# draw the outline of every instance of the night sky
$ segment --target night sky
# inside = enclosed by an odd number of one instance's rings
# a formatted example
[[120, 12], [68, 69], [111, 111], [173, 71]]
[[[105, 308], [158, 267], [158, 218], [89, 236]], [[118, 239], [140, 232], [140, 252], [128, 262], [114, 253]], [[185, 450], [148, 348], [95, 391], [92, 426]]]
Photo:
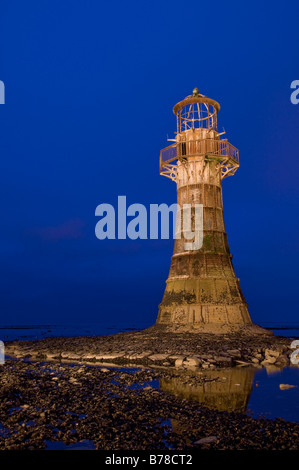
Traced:
[[171, 109], [197, 86], [202, 93], [220, 102], [219, 129], [225, 128], [228, 140], [240, 150], [240, 169], [223, 183], [225, 223], [234, 263], [253, 321], [257, 323], [292, 323], [298, 321], [298, 242], [299, 106], [291, 103], [291, 82], [299, 78], [299, 1], [275, 2], [140, 1], [58, 0], [2, 0], [0, 20], [0, 78], [6, 86], [6, 104], [0, 106], [1, 205], [0, 234], [1, 265], [0, 304], [1, 324], [67, 324], [94, 323], [151, 324], [155, 321], [167, 279], [174, 240], [98, 240], [95, 236], [95, 208], [102, 203], [116, 204], [118, 195], [127, 195], [127, 204], [176, 203], [176, 185], [159, 174], [159, 151], [168, 145], [167, 135], [173, 138], [177, 123]]

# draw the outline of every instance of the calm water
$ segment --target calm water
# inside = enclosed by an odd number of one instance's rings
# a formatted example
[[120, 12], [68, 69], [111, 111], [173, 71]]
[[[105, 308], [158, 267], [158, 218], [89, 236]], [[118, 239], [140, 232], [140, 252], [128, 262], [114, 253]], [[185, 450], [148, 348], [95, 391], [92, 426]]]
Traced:
[[0, 326], [0, 340], [4, 341], [19, 340], [32, 340], [41, 339], [49, 337], [58, 337], [62, 336], [66, 337], [83, 336], [94, 336], [109, 335], [125, 331], [140, 330], [151, 326], [146, 324], [143, 325], [139, 323], [138, 326], [133, 324], [129, 325], [128, 324], [108, 325], [103, 324], [97, 325], [4, 325]]
[[[299, 368], [294, 366], [285, 368], [279, 371], [268, 370], [264, 368], [257, 371], [254, 376], [252, 393], [250, 395], [247, 411], [251, 413], [254, 417], [261, 416], [268, 418], [280, 417], [286, 420], [299, 422]], [[279, 387], [280, 384], [287, 384], [294, 385], [296, 387], [282, 391]]]
[[[137, 324], [109, 324], [65, 325], [0, 325], [0, 340], [4, 341], [17, 340], [31, 340], [40, 339], [48, 337], [63, 336], [67, 337], [78, 336], [97, 336], [114, 334], [120, 332], [144, 329], [152, 325], [139, 323]], [[292, 324], [288, 325], [280, 324], [267, 324], [265, 325], [260, 325], [273, 331], [275, 335], [290, 337], [299, 337], [299, 324]]]
[[[243, 367], [236, 367], [228, 369], [198, 371], [194, 374], [200, 378], [204, 377], [209, 380], [202, 384], [199, 379], [197, 384], [189, 385], [185, 377], [177, 377], [166, 380], [160, 380], [158, 387], [168, 393], [201, 403], [208, 407], [222, 411], [240, 411], [253, 417], [278, 418], [282, 418], [289, 421], [299, 422], [299, 367], [295, 366], [285, 368], [281, 370], [273, 366], [265, 368]], [[281, 390], [280, 384], [294, 385], [292, 389]]]

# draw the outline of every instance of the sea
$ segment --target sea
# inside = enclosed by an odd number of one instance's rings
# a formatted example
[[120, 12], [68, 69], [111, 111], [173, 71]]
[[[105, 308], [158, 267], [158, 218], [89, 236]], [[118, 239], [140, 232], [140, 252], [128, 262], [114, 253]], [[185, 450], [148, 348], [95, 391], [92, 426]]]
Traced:
[[[34, 340], [43, 339], [49, 337], [61, 337], [90, 336], [99, 336], [115, 334], [121, 332], [132, 331], [136, 331], [144, 329], [152, 325], [138, 322], [139, 323], [111, 324], [96, 323], [94, 324], [77, 324], [73, 325], [67, 324], [14, 324], [4, 324], [0, 325], [0, 340], [4, 341], [21, 340]], [[286, 324], [282, 323], [272, 323], [270, 324], [262, 324], [259, 325], [272, 331], [275, 335], [289, 337], [299, 338], [299, 323]]]

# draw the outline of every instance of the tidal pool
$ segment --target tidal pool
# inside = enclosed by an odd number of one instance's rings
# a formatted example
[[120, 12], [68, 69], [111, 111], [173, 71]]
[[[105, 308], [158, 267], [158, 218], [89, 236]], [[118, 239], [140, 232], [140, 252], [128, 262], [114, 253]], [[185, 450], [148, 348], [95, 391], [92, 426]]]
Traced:
[[[202, 383], [186, 382], [186, 378], [175, 377], [167, 380], [163, 379], [159, 381], [159, 388], [168, 393], [178, 395], [183, 398], [197, 401], [211, 408], [221, 411], [237, 411], [244, 412], [253, 417], [278, 418], [282, 418], [289, 421], [299, 422], [299, 368], [294, 366], [279, 369], [274, 366], [258, 369], [251, 367], [237, 367], [229, 369], [218, 369], [209, 371], [195, 372], [199, 379], [204, 377], [206, 381]], [[282, 390], [280, 384], [291, 385], [295, 387]]]

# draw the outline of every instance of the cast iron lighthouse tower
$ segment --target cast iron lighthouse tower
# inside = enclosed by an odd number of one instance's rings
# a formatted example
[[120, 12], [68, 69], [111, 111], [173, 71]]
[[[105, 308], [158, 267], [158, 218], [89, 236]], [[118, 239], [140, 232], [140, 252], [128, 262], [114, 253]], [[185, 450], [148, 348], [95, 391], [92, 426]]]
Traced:
[[184, 204], [190, 204], [192, 208], [197, 204], [203, 204], [203, 243], [200, 249], [192, 251], [186, 250], [184, 237], [176, 239], [166, 289], [159, 310], [157, 325], [164, 325], [173, 330], [225, 331], [252, 324], [248, 311], [246, 302], [235, 274], [226, 234], [223, 215], [222, 184], [223, 179], [234, 174], [239, 166], [239, 151], [225, 139], [221, 138], [222, 134], [218, 132], [217, 116], [220, 106], [216, 101], [200, 94], [196, 87], [192, 94], [175, 105], [173, 111], [177, 118], [177, 130], [174, 144], [160, 151], [160, 174], [166, 176], [177, 183], [177, 203], [182, 208]]

